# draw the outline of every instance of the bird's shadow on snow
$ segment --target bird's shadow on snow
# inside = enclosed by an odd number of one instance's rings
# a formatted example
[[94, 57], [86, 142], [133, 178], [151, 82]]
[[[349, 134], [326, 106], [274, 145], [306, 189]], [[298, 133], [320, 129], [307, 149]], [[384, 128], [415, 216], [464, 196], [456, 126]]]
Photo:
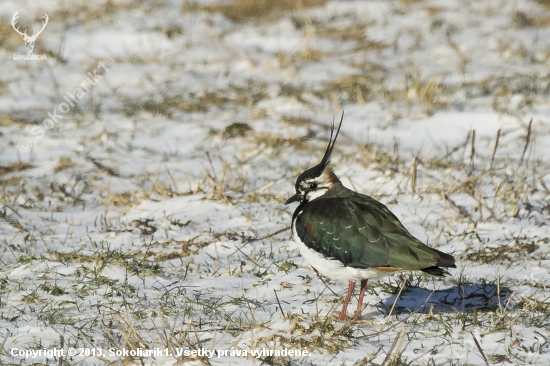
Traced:
[[475, 311], [488, 311], [497, 309], [500, 306], [504, 307], [517, 306], [517, 305], [508, 301], [512, 294], [508, 288], [487, 284], [467, 284], [463, 285], [456, 285], [448, 289], [432, 291], [418, 287], [405, 287], [396, 302], [397, 294], [391, 296], [383, 302], [382, 306], [389, 310], [396, 303], [392, 314], [417, 313], [427, 313], [431, 311], [435, 313], [442, 312], [461, 312], [466, 313]]

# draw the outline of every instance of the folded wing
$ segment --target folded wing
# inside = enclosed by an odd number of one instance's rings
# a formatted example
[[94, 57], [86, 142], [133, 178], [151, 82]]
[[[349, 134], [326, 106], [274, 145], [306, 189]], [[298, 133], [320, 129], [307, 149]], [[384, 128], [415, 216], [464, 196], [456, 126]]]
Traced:
[[375, 268], [391, 270], [421, 270], [434, 275], [446, 275], [446, 271], [440, 267], [455, 267], [455, 260], [452, 256], [427, 246], [409, 233], [397, 218], [386, 206], [370, 197], [354, 193], [353, 197], [330, 197], [317, 199], [310, 202], [296, 218], [296, 230], [298, 235], [307, 247], [315, 250], [328, 258], [333, 258], [339, 260], [346, 266], [357, 268]]

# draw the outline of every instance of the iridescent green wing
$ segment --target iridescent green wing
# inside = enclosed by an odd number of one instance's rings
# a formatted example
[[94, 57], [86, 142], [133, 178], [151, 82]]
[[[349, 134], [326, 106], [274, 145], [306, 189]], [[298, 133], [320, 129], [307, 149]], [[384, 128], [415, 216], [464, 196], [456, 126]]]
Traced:
[[428, 269], [435, 266], [454, 267], [454, 257], [429, 247], [421, 242], [409, 233], [387, 207], [368, 196], [356, 194], [350, 197], [319, 198], [308, 203], [296, 218], [296, 232], [306, 246], [317, 251], [326, 257], [337, 259], [347, 266], [358, 268], [381, 267], [392, 267], [404, 269]]

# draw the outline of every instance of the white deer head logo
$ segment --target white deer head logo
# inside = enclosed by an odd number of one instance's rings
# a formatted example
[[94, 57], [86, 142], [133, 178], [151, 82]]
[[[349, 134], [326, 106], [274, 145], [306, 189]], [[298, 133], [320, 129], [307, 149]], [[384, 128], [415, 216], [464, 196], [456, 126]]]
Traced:
[[49, 19], [47, 14], [45, 12], [44, 19], [42, 28], [38, 31], [33, 29], [33, 35], [29, 36], [26, 34], [27, 30], [23, 32], [19, 31], [19, 27], [16, 27], [16, 21], [19, 16], [17, 11], [13, 16], [11, 24], [13, 28], [16, 32], [20, 34], [24, 41], [26, 46], [27, 53], [32, 53], [37, 38], [45, 28], [47, 24]]

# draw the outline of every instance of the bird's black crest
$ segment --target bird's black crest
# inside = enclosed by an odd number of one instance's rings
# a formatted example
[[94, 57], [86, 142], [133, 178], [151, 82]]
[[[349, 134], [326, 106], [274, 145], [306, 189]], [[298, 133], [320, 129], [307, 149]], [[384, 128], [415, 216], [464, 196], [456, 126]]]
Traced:
[[300, 181], [307, 178], [311, 178], [320, 176], [325, 168], [327, 167], [330, 162], [333, 149], [335, 145], [343, 121], [344, 113], [343, 111], [342, 113], [338, 128], [336, 129], [336, 133], [334, 133], [335, 129], [334, 119], [331, 126], [331, 133], [328, 145], [324, 155], [320, 163], [317, 165], [303, 172], [297, 180]]
[[[342, 113], [338, 128], [335, 135], [334, 134], [335, 127], [334, 123], [334, 119], [332, 122], [331, 129], [331, 134], [327, 148], [323, 157], [319, 165], [317, 166], [321, 167], [321, 171], [322, 170], [327, 167], [330, 162], [333, 149], [335, 145], [341, 126], [343, 121], [344, 113], [343, 111]], [[334, 136], [334, 141], [333, 138], [333, 134]]]

